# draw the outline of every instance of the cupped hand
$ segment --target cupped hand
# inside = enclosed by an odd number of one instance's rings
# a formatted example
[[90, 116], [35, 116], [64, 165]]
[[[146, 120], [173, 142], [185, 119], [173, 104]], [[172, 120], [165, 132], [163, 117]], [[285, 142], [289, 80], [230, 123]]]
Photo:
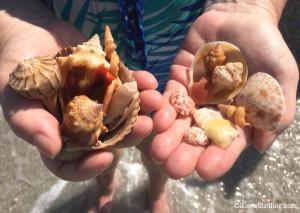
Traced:
[[[290, 125], [293, 120], [296, 102], [296, 91], [298, 80], [298, 69], [295, 60], [278, 29], [277, 25], [265, 9], [253, 5], [239, 8], [233, 7], [216, 7], [200, 16], [191, 27], [175, 59], [170, 71], [170, 79], [163, 95], [164, 99], [164, 107], [155, 114], [153, 120], [157, 134], [153, 140], [151, 146], [151, 153], [154, 160], [160, 163], [164, 163], [166, 170], [170, 177], [176, 179], [185, 177], [195, 171], [204, 179], [215, 179], [221, 176], [229, 170], [244, 149], [251, 143], [258, 150], [262, 152], [266, 151], [272, 144], [278, 135], [282, 132]], [[231, 42], [240, 48], [246, 58], [249, 68], [249, 75], [258, 72], [265, 72], [273, 76], [280, 84], [285, 97], [285, 110], [284, 115], [279, 127], [275, 130], [270, 132], [265, 132], [247, 127], [239, 130], [239, 135], [230, 147], [225, 150], [212, 145], [207, 147], [195, 146], [182, 142], [183, 135], [186, 130], [191, 124], [191, 118], [187, 117], [177, 116], [174, 108], [170, 105], [169, 100], [170, 95], [173, 91], [178, 90], [187, 92], [187, 84], [188, 82], [187, 73], [198, 48], [208, 42], [217, 41], [221, 40]]]
[[[0, 83], [1, 103], [4, 115], [10, 126], [16, 135], [28, 142], [36, 146], [41, 153], [43, 161], [50, 171], [60, 178], [71, 181], [79, 181], [93, 178], [109, 167], [114, 157], [114, 152], [105, 150], [92, 152], [78, 160], [70, 161], [65, 161], [55, 158], [62, 148], [62, 140], [60, 130], [60, 125], [56, 119], [49, 113], [45, 110], [39, 101], [26, 99], [15, 93], [8, 85], [8, 76], [18, 62], [24, 59], [40, 55], [49, 55], [53, 56], [64, 47], [76, 45], [86, 40], [82, 33], [68, 23], [59, 20], [55, 18], [49, 18], [45, 24], [40, 23], [37, 25], [20, 21], [15, 21], [16, 23], [7, 36], [1, 37], [0, 68]], [[140, 71], [133, 74], [137, 81], [140, 92], [141, 106], [141, 114], [147, 114], [158, 109], [161, 105], [162, 96], [154, 90], [157, 86], [157, 81], [152, 75], [144, 71]], [[152, 131], [153, 125], [152, 120], [147, 116], [140, 115], [135, 126], [130, 134], [122, 142], [129, 146], [132, 146], [138, 143]]]

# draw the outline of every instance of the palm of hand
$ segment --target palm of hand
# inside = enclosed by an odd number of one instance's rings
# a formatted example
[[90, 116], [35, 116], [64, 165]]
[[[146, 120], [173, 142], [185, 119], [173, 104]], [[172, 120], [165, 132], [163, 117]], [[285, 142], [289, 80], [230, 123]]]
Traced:
[[264, 132], [254, 129], [247, 128], [239, 129], [239, 136], [227, 150], [222, 150], [212, 145], [204, 149], [203, 147], [197, 147], [181, 142], [182, 135], [186, 128], [190, 126], [190, 119], [180, 117], [175, 120], [176, 114], [174, 110], [169, 105], [159, 112], [154, 117], [154, 122], [156, 125], [156, 130], [160, 133], [154, 138], [151, 149], [153, 158], [157, 161], [166, 163], [166, 169], [170, 176], [174, 178], [179, 178], [184, 177], [196, 170], [200, 176], [209, 179], [214, 179], [222, 175], [228, 171], [242, 151], [243, 151], [250, 142], [260, 151], [265, 150], [271, 145], [279, 133], [286, 129], [292, 121], [294, 115], [295, 103], [295, 96], [298, 79], [298, 73], [296, 64], [293, 57], [281, 36], [277, 28], [272, 22], [265, 19], [259, 15], [228, 14], [214, 11], [205, 13], [197, 19], [187, 35], [175, 59], [170, 71], [170, 79], [163, 97], [168, 100], [171, 92], [180, 88], [186, 90], [188, 80], [187, 73], [192, 62], [194, 55], [199, 47], [207, 42], [223, 40], [233, 43], [241, 49], [244, 54], [249, 66], [249, 75], [259, 71], [266, 72], [275, 77], [282, 87], [285, 96], [286, 104], [285, 114], [280, 127], [273, 132]]

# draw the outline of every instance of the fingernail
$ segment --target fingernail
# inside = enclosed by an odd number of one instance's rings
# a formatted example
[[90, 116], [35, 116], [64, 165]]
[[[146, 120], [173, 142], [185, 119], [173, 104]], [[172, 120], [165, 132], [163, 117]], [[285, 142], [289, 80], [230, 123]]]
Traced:
[[55, 154], [53, 152], [53, 141], [49, 139], [49, 138], [44, 135], [40, 134], [36, 134], [33, 139], [33, 143], [39, 150], [39, 151], [47, 157], [51, 159], [53, 159], [55, 158]]

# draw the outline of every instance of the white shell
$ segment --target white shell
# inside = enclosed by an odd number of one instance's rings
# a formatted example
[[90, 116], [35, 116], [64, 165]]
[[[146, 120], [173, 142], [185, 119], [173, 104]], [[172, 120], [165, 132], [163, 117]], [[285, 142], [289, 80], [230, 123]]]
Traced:
[[193, 112], [193, 117], [195, 121], [199, 127], [204, 128], [204, 127], [209, 120], [214, 119], [222, 119], [223, 117], [221, 112], [216, 109], [212, 107], [202, 107], [204, 108], [195, 109]]

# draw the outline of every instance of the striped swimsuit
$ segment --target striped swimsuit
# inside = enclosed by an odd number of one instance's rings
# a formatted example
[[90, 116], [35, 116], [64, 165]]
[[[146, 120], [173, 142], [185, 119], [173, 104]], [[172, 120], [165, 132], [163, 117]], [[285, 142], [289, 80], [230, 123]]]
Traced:
[[121, 59], [125, 62], [126, 66], [133, 70], [146, 70], [152, 73], [157, 79], [159, 83], [158, 91], [162, 92], [169, 77], [169, 70], [178, 48], [191, 24], [201, 14], [203, 5], [206, 0], [109, 0], [44, 0], [49, 7], [54, 11], [58, 18], [68, 21], [80, 29], [88, 38], [97, 33], [103, 38], [103, 30], [105, 25], [109, 25], [115, 40], [118, 46], [117, 50]]

